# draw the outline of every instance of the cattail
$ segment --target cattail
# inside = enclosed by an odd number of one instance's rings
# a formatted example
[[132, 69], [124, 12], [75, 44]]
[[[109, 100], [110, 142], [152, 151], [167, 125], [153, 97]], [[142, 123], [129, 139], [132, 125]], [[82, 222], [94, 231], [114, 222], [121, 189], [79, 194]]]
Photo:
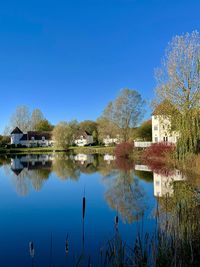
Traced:
[[83, 197], [83, 207], [82, 212], [83, 220], [85, 217], [85, 213], [86, 203], [86, 199], [87, 198]]
[[85, 194], [85, 187], [84, 189], [84, 194], [82, 206], [82, 215], [84, 221], [85, 215], [86, 201]]
[[116, 215], [115, 218], [115, 225], [118, 226], [118, 221], [119, 223], [118, 216], [119, 215]]
[[67, 256], [69, 251], [69, 246], [68, 235], [67, 236], [65, 244], [65, 250]]
[[119, 220], [118, 214], [118, 210], [117, 209], [117, 213], [115, 217], [115, 227], [118, 228]]
[[88, 267], [89, 267], [93, 266], [91, 264], [91, 257], [89, 255], [88, 262]]
[[35, 252], [34, 245], [32, 241], [30, 241], [29, 244], [29, 249], [30, 257], [33, 258], [34, 258]]

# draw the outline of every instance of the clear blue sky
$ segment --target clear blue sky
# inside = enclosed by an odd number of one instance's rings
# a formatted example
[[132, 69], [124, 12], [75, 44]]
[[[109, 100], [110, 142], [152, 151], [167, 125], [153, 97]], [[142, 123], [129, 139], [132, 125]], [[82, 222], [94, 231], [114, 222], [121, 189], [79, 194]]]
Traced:
[[0, 3], [0, 120], [0, 132], [2, 132], [16, 106], [24, 104], [32, 108], [40, 108], [44, 114], [53, 124], [61, 120], [83, 119], [96, 119], [109, 101], [116, 97], [120, 89], [126, 87], [138, 90], [146, 100], [153, 99], [153, 92], [155, 84], [154, 77], [154, 69], [159, 65], [167, 44], [174, 35], [192, 31], [200, 28], [200, 0], [86, 0], [74, 0], [68, 1], [52, 0], [7, 0]]

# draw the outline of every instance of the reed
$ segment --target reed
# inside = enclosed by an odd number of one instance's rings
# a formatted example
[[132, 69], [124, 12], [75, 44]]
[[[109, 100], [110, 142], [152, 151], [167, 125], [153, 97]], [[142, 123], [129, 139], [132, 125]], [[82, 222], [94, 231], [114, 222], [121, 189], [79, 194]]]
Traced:
[[[200, 204], [199, 191], [196, 189], [186, 184], [182, 183], [174, 187], [175, 196], [173, 198], [166, 195], [163, 199], [158, 199], [155, 212], [156, 227], [152, 234], [147, 233], [143, 233], [143, 217], [141, 222], [138, 222], [137, 233], [136, 238], [132, 246], [123, 241], [118, 227], [120, 219], [117, 210], [117, 213], [114, 219], [114, 236], [104, 244], [97, 253], [99, 255], [97, 263], [93, 261], [91, 255], [85, 256], [85, 231], [84, 226], [86, 206], [85, 188], [84, 191], [84, 195], [82, 199], [82, 251], [80, 256], [74, 259], [73, 264], [71, 261], [69, 266], [108, 267], [191, 267], [195, 267], [199, 266], [200, 258], [200, 224], [199, 220], [200, 216]], [[65, 243], [65, 252], [68, 256], [69, 248], [68, 234]], [[34, 255], [34, 245], [30, 241], [30, 255]], [[53, 248], [52, 243], [52, 233], [51, 236], [51, 251], [50, 255], [51, 263], [52, 265], [52, 252]]]

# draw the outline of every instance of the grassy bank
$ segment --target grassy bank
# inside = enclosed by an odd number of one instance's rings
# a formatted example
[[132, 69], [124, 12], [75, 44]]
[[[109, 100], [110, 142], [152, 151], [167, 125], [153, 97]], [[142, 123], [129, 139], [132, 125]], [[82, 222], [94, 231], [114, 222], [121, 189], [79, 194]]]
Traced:
[[181, 171], [187, 178], [191, 183], [197, 185], [199, 188], [200, 184], [200, 154], [196, 154], [198, 155], [191, 155], [187, 157], [184, 161], [178, 161], [177, 164], [177, 169], [181, 170]]
[[87, 154], [114, 154], [115, 147], [112, 146], [112, 147], [93, 146], [89, 147], [71, 147], [67, 150], [70, 152], [76, 154], [80, 153]]
[[53, 147], [43, 147], [29, 148], [9, 148], [11, 149], [4, 148], [0, 148], [0, 155], [3, 154], [3, 155], [10, 154], [46, 154], [58, 152], [62, 152], [66, 153], [68, 152], [74, 154], [82, 153], [85, 154], [107, 154], [105, 153], [113, 154], [114, 152], [114, 147], [104, 147], [96, 146], [94, 147], [69, 147], [69, 149], [57, 149]]

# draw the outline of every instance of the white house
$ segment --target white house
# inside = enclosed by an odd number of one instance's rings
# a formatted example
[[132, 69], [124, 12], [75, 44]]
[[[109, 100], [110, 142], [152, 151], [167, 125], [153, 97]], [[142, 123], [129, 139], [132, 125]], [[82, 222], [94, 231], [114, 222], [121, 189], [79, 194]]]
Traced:
[[156, 143], [163, 142], [176, 144], [176, 143], [178, 139], [179, 135], [176, 131], [172, 131], [171, 128], [171, 123], [169, 117], [162, 115], [156, 114], [156, 112], [154, 112], [154, 114], [152, 116], [152, 142], [138, 141], [134, 141], [134, 146], [138, 148], [145, 148], [151, 146], [151, 144]]
[[34, 147], [38, 146], [45, 147], [52, 146], [53, 144], [52, 136], [51, 132], [46, 132], [28, 131], [27, 133], [23, 133], [17, 126], [11, 133], [11, 144], [18, 145], [22, 145], [28, 147]]
[[89, 133], [86, 131], [82, 131], [84, 132], [80, 132], [76, 137], [74, 141], [74, 143], [78, 146], [85, 146], [90, 145], [94, 143], [93, 136]]
[[153, 115], [152, 118], [152, 142], [155, 143], [161, 142], [176, 143], [178, 138], [178, 133], [174, 131], [171, 131], [171, 124], [170, 119], [162, 115]]
[[105, 146], [108, 146], [114, 144], [119, 144], [121, 140], [118, 134], [117, 136], [113, 138], [108, 135], [107, 134], [106, 138], [103, 139], [103, 142]]

